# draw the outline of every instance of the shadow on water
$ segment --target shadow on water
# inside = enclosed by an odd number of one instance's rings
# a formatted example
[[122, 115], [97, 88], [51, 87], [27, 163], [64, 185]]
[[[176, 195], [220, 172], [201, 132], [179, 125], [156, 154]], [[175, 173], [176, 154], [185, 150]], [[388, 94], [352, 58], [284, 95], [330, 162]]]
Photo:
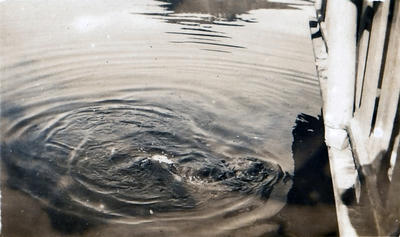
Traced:
[[281, 223], [280, 235], [289, 236], [337, 236], [338, 234], [334, 197], [330, 172], [327, 148], [324, 142], [324, 134], [323, 121], [321, 116], [315, 117], [304, 114], [299, 114], [296, 120], [296, 124], [292, 132], [293, 136], [292, 152], [295, 163], [295, 171], [292, 189], [288, 192], [287, 204], [274, 219]]
[[288, 204], [307, 205], [315, 205], [318, 203], [334, 204], [334, 199], [333, 194], [332, 183], [330, 175], [328, 155], [326, 146], [324, 140], [323, 122], [321, 117], [317, 118], [308, 115], [302, 114], [297, 117], [296, 125], [293, 131], [293, 135], [294, 141], [292, 145], [292, 149], [295, 162], [295, 176], [294, 185], [288, 197]]

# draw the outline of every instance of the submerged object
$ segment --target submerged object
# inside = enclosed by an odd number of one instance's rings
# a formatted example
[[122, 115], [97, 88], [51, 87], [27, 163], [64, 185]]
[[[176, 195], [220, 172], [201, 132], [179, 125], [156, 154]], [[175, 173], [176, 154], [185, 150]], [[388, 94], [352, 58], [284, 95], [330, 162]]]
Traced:
[[76, 108], [55, 108], [56, 114], [50, 112], [29, 120], [29, 127], [24, 120], [10, 130], [15, 134], [20, 134], [13, 140], [2, 144], [2, 159], [8, 175], [7, 183], [10, 187], [24, 192], [39, 200], [48, 209], [51, 216], [70, 215], [86, 220], [107, 221], [131, 218], [154, 218], [164, 214], [199, 210], [212, 203], [220, 202], [224, 205], [233, 197], [253, 197], [261, 201], [268, 199], [275, 185], [283, 180], [286, 175], [278, 164], [261, 159], [252, 155], [232, 157], [213, 149], [212, 142], [216, 135], [206, 130], [193, 119], [166, 107], [155, 105], [145, 105], [136, 101], [103, 101], [97, 103], [83, 106], [79, 103]]

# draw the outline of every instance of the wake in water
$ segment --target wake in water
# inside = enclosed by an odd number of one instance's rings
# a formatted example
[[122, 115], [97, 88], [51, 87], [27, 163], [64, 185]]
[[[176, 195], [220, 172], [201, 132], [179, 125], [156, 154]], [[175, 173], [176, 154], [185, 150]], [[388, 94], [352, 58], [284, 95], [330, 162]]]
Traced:
[[189, 117], [165, 106], [130, 100], [110, 100], [87, 104], [75, 104], [54, 109], [19, 122], [9, 132], [20, 135], [20, 139], [2, 146], [2, 156], [9, 175], [8, 184], [33, 196], [50, 208], [83, 218], [100, 220], [151, 216], [160, 213], [193, 210], [206, 206], [212, 201], [218, 201], [230, 196], [245, 196], [252, 195], [261, 200], [267, 200], [275, 184], [282, 181], [285, 175], [279, 165], [252, 157], [227, 157], [210, 149], [209, 137], [215, 136], [200, 127]]

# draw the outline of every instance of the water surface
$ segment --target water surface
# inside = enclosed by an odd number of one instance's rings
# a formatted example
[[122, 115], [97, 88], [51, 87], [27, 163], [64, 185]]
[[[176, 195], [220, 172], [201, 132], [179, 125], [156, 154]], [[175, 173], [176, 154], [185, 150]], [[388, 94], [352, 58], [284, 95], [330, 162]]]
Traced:
[[[1, 98], [2, 168], [2, 195], [8, 195], [3, 202], [4, 233], [12, 233], [17, 236], [41, 234], [50, 236], [73, 234], [110, 236], [177, 235], [258, 235], [276, 232], [280, 226], [264, 221], [278, 213], [286, 203], [286, 195], [291, 187], [294, 168], [291, 145], [293, 141], [292, 130], [298, 114], [305, 113], [316, 116], [320, 109], [319, 89], [315, 74], [311, 44], [306, 26], [312, 7], [305, 1], [180, 1], [76, 1], [54, 2], [41, 0], [36, 2], [8, 1], [1, 3], [2, 59]], [[22, 201], [20, 206], [12, 205], [7, 197]], [[16, 219], [28, 225], [16, 228]], [[41, 227], [32, 231], [32, 223]]]

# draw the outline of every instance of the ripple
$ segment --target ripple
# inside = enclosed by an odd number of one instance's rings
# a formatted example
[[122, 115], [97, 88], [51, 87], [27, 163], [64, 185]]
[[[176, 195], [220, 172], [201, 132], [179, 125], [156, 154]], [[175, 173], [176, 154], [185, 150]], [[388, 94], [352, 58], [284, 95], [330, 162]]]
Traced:
[[[51, 206], [88, 217], [96, 216], [100, 218], [150, 216], [152, 212], [159, 213], [199, 208], [214, 200], [221, 200], [232, 192], [241, 196], [254, 195], [261, 199], [268, 199], [274, 185], [282, 180], [284, 174], [279, 165], [251, 157], [228, 157], [211, 150], [207, 145], [207, 137], [213, 137], [213, 134], [204, 135], [196, 132], [199, 128], [193, 129], [195, 122], [187, 115], [178, 113], [171, 108], [154, 104], [147, 104], [141, 101], [115, 100], [108, 100], [85, 105], [80, 104], [71, 110], [62, 109], [59, 116], [53, 113], [44, 113], [18, 123], [10, 130], [14, 133], [20, 129], [19, 137], [25, 137], [2, 147], [5, 162], [10, 174], [9, 184], [25, 191]], [[48, 117], [59, 117], [52, 120]]]
[[[208, 12], [199, 6], [193, 6], [194, 11], [188, 11], [188, 2], [182, 2], [182, 9], [177, 5], [170, 11], [158, 2], [139, 1], [132, 6], [126, 3], [96, 10], [96, 14], [71, 13], [53, 24], [46, 25], [48, 20], [25, 25], [21, 31], [9, 33], [15, 37], [22, 36], [24, 44], [8, 44], [4, 47], [5, 61], [1, 69], [1, 151], [8, 187], [22, 191], [40, 202], [43, 209], [47, 210], [52, 223], [61, 222], [59, 229], [65, 230], [73, 218], [96, 223], [139, 225], [137, 235], [163, 231], [171, 235], [201, 230], [205, 236], [231, 233], [235, 230], [256, 225], [263, 231], [265, 219], [274, 215], [284, 206], [294, 167], [291, 151], [292, 128], [297, 114], [319, 112], [319, 90], [315, 75], [307, 67], [313, 63], [298, 45], [303, 42], [271, 33], [257, 17], [269, 12], [248, 13], [252, 8], [279, 7], [292, 10], [294, 5], [252, 1], [239, 6], [240, 11], [221, 14], [217, 11]], [[94, 21], [107, 19], [108, 24], [99, 24], [87, 31], [71, 28], [78, 18]], [[43, 24], [41, 34], [29, 27]], [[29, 19], [37, 19], [36, 15], [32, 13]], [[57, 7], [49, 11], [45, 12], [60, 11]], [[19, 16], [11, 13], [10, 18]]]

